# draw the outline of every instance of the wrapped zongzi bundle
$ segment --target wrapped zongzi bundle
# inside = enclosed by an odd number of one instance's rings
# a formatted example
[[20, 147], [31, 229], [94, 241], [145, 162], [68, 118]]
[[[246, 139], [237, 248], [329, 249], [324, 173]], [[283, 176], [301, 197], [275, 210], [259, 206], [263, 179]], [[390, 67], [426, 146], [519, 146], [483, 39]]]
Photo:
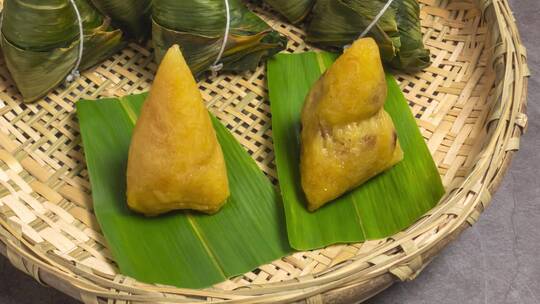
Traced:
[[151, 21], [150, 23], [151, 8], [152, 0], [91, 0], [92, 3], [104, 14], [110, 17], [115, 25], [117, 25], [127, 33], [131, 38], [135, 38], [137, 40], [142, 40], [150, 34], [151, 30]]
[[[4, 0], [1, 44], [6, 64], [15, 83], [22, 95], [25, 102], [34, 101], [45, 95], [52, 89], [62, 82], [75, 67], [78, 59], [80, 36], [78, 20], [74, 8], [69, 0]], [[75, 2], [80, 13], [84, 31], [84, 50], [79, 69], [83, 70], [100, 62], [111, 55], [123, 46], [122, 31], [110, 29], [108, 18], [104, 18], [88, 3], [84, 0], [76, 0]]]
[[156, 215], [178, 209], [191, 209], [209, 213], [216, 213], [226, 201], [229, 195], [227, 171], [222, 150], [196, 82], [177, 45], [173, 45], [166, 54], [160, 65], [150, 92], [144, 104], [134, 130], [128, 158], [127, 175], [127, 200], [130, 208], [146, 215]]
[[308, 95], [302, 111], [302, 129], [301, 138], [302, 142], [300, 161], [301, 183], [308, 202], [308, 210], [313, 211], [350, 190], [358, 186], [402, 160], [403, 154], [392, 119], [383, 107], [387, 94], [386, 80], [377, 45], [373, 39], [365, 38], [357, 41], [343, 53], [313, 86]]
[[[152, 17], [153, 23], [153, 40], [156, 58], [159, 62], [169, 47], [175, 44], [179, 44], [193, 74], [197, 75], [206, 70], [214, 63], [220, 51], [226, 29], [227, 17], [224, 1], [204, 0], [154, 0]], [[230, 14], [230, 28], [226, 45], [220, 62], [223, 63], [223, 70], [230, 71], [240, 71], [254, 69], [262, 59], [270, 56], [282, 50], [286, 44], [286, 40], [270, 28], [266, 23], [253, 13], [239, 0], [229, 0]]]
[[[383, 61], [395, 69], [414, 72], [422, 69], [430, 64], [429, 52], [423, 45], [419, 14], [419, 5], [417, 0], [394, 0], [391, 5], [367, 35], [375, 39], [380, 48]], [[332, 48], [340, 48], [354, 41], [368, 26], [386, 4], [388, 0], [317, 0], [312, 12], [311, 21], [307, 28], [307, 41], [323, 47]]]
[[309, 13], [315, 1], [316, 0], [263, 0], [270, 6], [288, 19], [291, 23], [297, 23], [303, 20]]

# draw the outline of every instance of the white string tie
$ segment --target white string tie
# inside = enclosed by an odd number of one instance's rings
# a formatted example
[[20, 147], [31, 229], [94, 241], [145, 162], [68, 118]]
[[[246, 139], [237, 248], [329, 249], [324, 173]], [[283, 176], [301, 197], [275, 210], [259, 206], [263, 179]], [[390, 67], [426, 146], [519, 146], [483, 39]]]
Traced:
[[[359, 36], [358, 39], [364, 38], [378, 22], [393, 2], [395, 0], [388, 0], [387, 2], [375, 17], [372, 21], [364, 30]], [[344, 51], [345, 50], [351, 46], [350, 44], [343, 46]]]
[[224, 0], [225, 7], [226, 13], [226, 23], [224, 35], [220, 50], [215, 61], [214, 62], [209, 68], [209, 70], [213, 72], [211, 73], [215, 76], [223, 67], [223, 63], [219, 61], [221, 61], [223, 54], [225, 50], [229, 35], [230, 29], [230, 24], [231, 20], [230, 13], [230, 9], [228, 0]]
[[84, 39], [84, 31], [82, 18], [80, 14], [79, 10], [75, 2], [75, 0], [70, 0], [71, 5], [72, 5], [76, 15], [78, 23], [79, 31], [79, 40], [78, 55], [76, 63], [74, 67], [70, 73], [66, 77], [66, 82], [70, 83], [72, 82], [79, 77], [80, 77], [80, 73], [79, 69], [82, 59], [83, 55]]

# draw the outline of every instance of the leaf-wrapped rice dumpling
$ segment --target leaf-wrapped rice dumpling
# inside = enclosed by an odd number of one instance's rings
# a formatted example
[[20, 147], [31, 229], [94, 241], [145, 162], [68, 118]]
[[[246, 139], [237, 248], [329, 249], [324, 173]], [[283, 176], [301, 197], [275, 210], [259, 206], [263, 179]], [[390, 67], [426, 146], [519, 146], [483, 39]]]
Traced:
[[139, 40], [147, 38], [151, 31], [151, 21], [150, 23], [151, 8], [152, 0], [91, 0], [91, 1], [99, 11], [105, 15], [109, 16], [114, 24], [119, 26], [123, 30], [132, 38]]
[[[169, 47], [175, 44], [179, 44], [193, 74], [197, 76], [209, 68], [215, 61], [221, 48], [226, 26], [226, 9], [223, 1], [203, 0], [153, 0], [152, 18], [153, 24], [152, 29], [156, 60], [159, 62]], [[284, 48], [286, 44], [286, 39], [273, 30], [261, 19], [253, 13], [239, 0], [229, 0], [231, 18], [229, 35], [221, 61], [224, 71], [241, 71], [254, 69], [262, 59], [271, 56]]]
[[[76, 65], [79, 49], [79, 27], [75, 11], [69, 0], [4, 0], [1, 44], [7, 67], [25, 102], [32, 102], [42, 97], [63, 81]], [[88, 3], [84, 0], [75, 0], [77, 7], [81, 15], [84, 31], [84, 50], [80, 66], [82, 71], [104, 60], [123, 46], [121, 31], [110, 28], [108, 19], [104, 18]]]
[[309, 13], [315, 1], [316, 0], [263, 0], [274, 9], [287, 18], [290, 22], [295, 23], [301, 22]]
[[308, 94], [302, 113], [301, 152], [300, 161], [301, 183], [308, 202], [308, 210], [313, 211], [363, 183], [402, 160], [403, 154], [392, 119], [383, 108], [387, 94], [387, 86], [378, 48], [374, 40], [369, 37], [357, 41], [340, 56], [321, 78], [317, 81]]
[[[419, 5], [417, 0], [394, 0], [392, 4], [371, 30], [368, 35], [374, 38], [379, 46], [383, 61], [395, 69], [414, 72], [427, 67], [430, 63], [429, 51], [423, 45], [419, 14]], [[387, 2], [387, 0], [317, 0], [312, 12], [312, 17], [307, 29], [307, 41], [323, 47], [332, 48], [340, 48], [354, 41], [359, 35], [374, 19]]]
[[127, 199], [129, 207], [138, 212], [151, 216], [179, 209], [191, 209], [209, 213], [216, 213], [226, 201], [229, 195], [228, 179], [222, 150], [196, 82], [177, 45], [173, 45], [166, 54], [160, 65], [150, 92], [144, 104], [134, 130], [128, 158], [127, 175]]

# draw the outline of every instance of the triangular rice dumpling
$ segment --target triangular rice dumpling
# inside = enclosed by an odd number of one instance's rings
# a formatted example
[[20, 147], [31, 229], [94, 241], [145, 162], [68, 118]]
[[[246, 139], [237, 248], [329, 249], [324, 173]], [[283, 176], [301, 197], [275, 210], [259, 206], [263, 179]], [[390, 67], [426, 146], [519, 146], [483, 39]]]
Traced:
[[225, 202], [229, 195], [227, 174], [223, 154], [201, 95], [193, 76], [183, 57], [178, 45], [174, 45], [167, 52], [159, 68], [150, 92], [135, 126], [129, 152], [127, 171], [127, 199], [129, 207], [135, 211], [151, 216], [178, 209], [192, 209], [207, 213], [217, 212]]
[[[221, 0], [152, 0], [152, 39], [156, 61], [160, 62], [163, 56], [170, 46], [174, 44], [179, 44], [183, 54], [193, 73], [197, 77], [207, 70], [217, 59], [223, 42], [227, 20], [227, 12], [225, 2]], [[222, 71], [231, 71], [242, 72], [246, 70], [254, 70], [262, 60], [268, 58], [284, 49], [287, 44], [287, 39], [274, 30], [259, 17], [248, 9], [242, 0], [228, 0], [230, 16], [230, 26], [225, 47], [219, 62], [223, 64]]]
[[[6, 65], [13, 79], [25, 102], [33, 102], [44, 96], [51, 90], [64, 81], [66, 77], [75, 67], [78, 57], [80, 36], [77, 18], [73, 5], [69, 0], [11, 0], [3, 2], [0, 42]], [[79, 67], [81, 71], [89, 68], [109, 57], [124, 46], [122, 31], [111, 27], [109, 19], [104, 17], [91, 5], [85, 0], [75, 0], [82, 22], [84, 38], [82, 60]]]
[[[394, 69], [410, 72], [418, 71], [430, 65], [430, 51], [424, 46], [420, 20], [420, 9], [418, 0], [394, 0], [390, 6], [381, 17], [373, 28], [369, 31], [368, 35], [376, 40], [379, 46], [383, 61]], [[318, 0], [314, 6], [311, 14], [310, 21], [306, 29], [306, 41], [321, 47], [331, 49], [339, 49], [355, 40], [377, 16], [389, 0]]]
[[399, 162], [403, 155], [392, 120], [383, 107], [387, 94], [385, 76], [377, 45], [372, 38], [356, 40], [316, 83], [308, 95], [302, 113], [302, 145], [300, 163], [302, 186], [308, 202], [308, 209], [312, 211], [358, 186]]

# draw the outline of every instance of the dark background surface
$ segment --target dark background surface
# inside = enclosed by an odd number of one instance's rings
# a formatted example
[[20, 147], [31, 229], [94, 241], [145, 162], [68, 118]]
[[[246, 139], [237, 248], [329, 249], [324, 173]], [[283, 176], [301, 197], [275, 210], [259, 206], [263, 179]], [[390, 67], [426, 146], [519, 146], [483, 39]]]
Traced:
[[[527, 304], [540, 303], [540, 103], [540, 81], [537, 76], [540, 70], [540, 0], [510, 0], [524, 42], [528, 50], [528, 60], [532, 75], [529, 84], [528, 112], [529, 120], [529, 131], [522, 139], [521, 149], [515, 158], [500, 188], [494, 197], [492, 204], [482, 216], [476, 225], [465, 231], [459, 239], [447, 247], [422, 273], [415, 281], [395, 285], [369, 301], [370, 304], [406, 304], [410, 303], [421, 304], [488, 303], [493, 304], [506, 303]], [[61, 304], [80, 303], [53, 289], [41, 286], [32, 279], [14, 268], [4, 257], [0, 255], [0, 304], [22, 304], [26, 303]]]

